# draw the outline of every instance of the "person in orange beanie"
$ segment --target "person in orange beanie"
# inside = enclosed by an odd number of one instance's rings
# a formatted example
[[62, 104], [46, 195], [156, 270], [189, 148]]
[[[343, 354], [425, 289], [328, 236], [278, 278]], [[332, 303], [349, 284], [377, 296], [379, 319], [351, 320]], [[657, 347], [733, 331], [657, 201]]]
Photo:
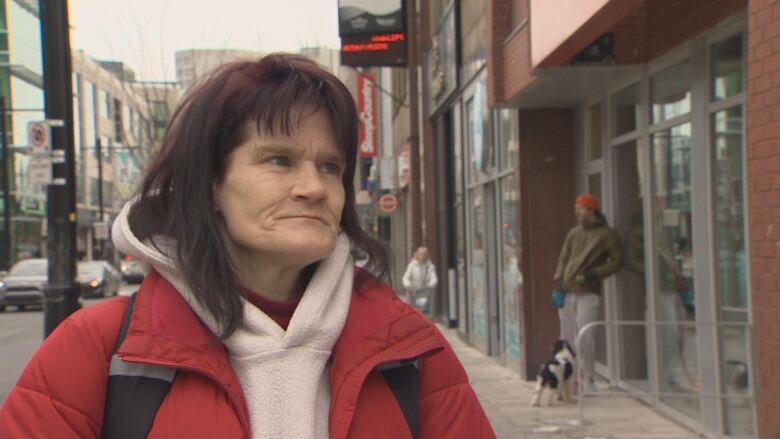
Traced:
[[[605, 217], [601, 212], [598, 198], [591, 193], [583, 193], [576, 198], [574, 209], [578, 224], [569, 231], [562, 247], [554, 277], [553, 303], [558, 307], [561, 324], [561, 337], [574, 346], [577, 335], [582, 327], [597, 319], [603, 280], [621, 269], [623, 261], [623, 253], [620, 239], [613, 229], [608, 226]], [[578, 355], [578, 361], [583, 369], [586, 389], [593, 388], [593, 372], [595, 345], [594, 332], [588, 331], [581, 337]]]

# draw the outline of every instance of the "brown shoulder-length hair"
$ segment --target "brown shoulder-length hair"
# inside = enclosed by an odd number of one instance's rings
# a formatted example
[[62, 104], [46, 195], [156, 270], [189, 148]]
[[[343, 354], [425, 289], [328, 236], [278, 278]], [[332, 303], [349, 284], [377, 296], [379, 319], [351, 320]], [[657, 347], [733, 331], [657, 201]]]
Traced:
[[[221, 235], [212, 188], [224, 180], [229, 155], [242, 141], [245, 124], [255, 122], [258, 129], [272, 134], [279, 131], [289, 135], [295, 131], [303, 118], [312, 114], [301, 109], [323, 110], [329, 115], [338, 145], [343, 149], [346, 165], [342, 181], [346, 193], [340, 226], [355, 246], [369, 254], [368, 270], [381, 276], [387, 273], [387, 258], [383, 245], [362, 230], [355, 207], [354, 178], [357, 154], [358, 116], [353, 98], [340, 80], [309, 59], [290, 54], [273, 54], [251, 62], [239, 62], [225, 65], [189, 92], [172, 117], [159, 152], [145, 174], [138, 199], [129, 213], [129, 225], [140, 240], [151, 239], [162, 234], [176, 241], [175, 254], [166, 255], [174, 260], [197, 300], [211, 312], [223, 329], [221, 337], [229, 337], [241, 323], [243, 312], [232, 263]], [[360, 276], [355, 282], [359, 287], [370, 276]]]

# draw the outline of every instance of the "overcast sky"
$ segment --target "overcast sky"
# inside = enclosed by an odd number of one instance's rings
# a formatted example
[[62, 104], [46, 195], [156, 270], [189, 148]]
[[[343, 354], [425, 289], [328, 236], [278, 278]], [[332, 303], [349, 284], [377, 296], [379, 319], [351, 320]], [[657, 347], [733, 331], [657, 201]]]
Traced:
[[125, 61], [143, 80], [175, 80], [174, 53], [178, 49], [201, 48], [230, 48], [267, 52], [283, 50], [293, 51], [301, 47], [314, 46], [339, 47], [336, 0], [70, 0], [70, 18], [72, 29], [71, 45], [75, 49], [82, 49], [95, 58]]

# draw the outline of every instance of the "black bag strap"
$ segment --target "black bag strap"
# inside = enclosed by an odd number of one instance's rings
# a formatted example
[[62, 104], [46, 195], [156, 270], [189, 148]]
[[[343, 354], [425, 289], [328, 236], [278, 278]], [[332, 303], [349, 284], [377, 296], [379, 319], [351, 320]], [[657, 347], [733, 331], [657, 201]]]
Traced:
[[402, 361], [382, 364], [377, 368], [383, 377], [386, 383], [394, 395], [403, 414], [413, 438], [416, 439], [419, 437], [419, 391], [418, 360], [406, 360]]
[[131, 297], [126, 308], [114, 348], [109, 368], [108, 381], [102, 432], [102, 439], [141, 439], [147, 437], [157, 412], [170, 389], [177, 370], [173, 368], [123, 361], [117, 354], [118, 349], [126, 337], [134, 307], [136, 292]]

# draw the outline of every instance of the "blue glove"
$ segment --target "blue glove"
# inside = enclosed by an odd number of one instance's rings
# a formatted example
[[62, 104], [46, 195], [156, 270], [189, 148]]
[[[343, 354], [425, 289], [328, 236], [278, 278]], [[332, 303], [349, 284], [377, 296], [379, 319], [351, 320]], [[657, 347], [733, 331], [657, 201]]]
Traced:
[[551, 296], [551, 300], [553, 305], [557, 308], [560, 309], [564, 307], [565, 297], [565, 293], [562, 291], [554, 291]]

